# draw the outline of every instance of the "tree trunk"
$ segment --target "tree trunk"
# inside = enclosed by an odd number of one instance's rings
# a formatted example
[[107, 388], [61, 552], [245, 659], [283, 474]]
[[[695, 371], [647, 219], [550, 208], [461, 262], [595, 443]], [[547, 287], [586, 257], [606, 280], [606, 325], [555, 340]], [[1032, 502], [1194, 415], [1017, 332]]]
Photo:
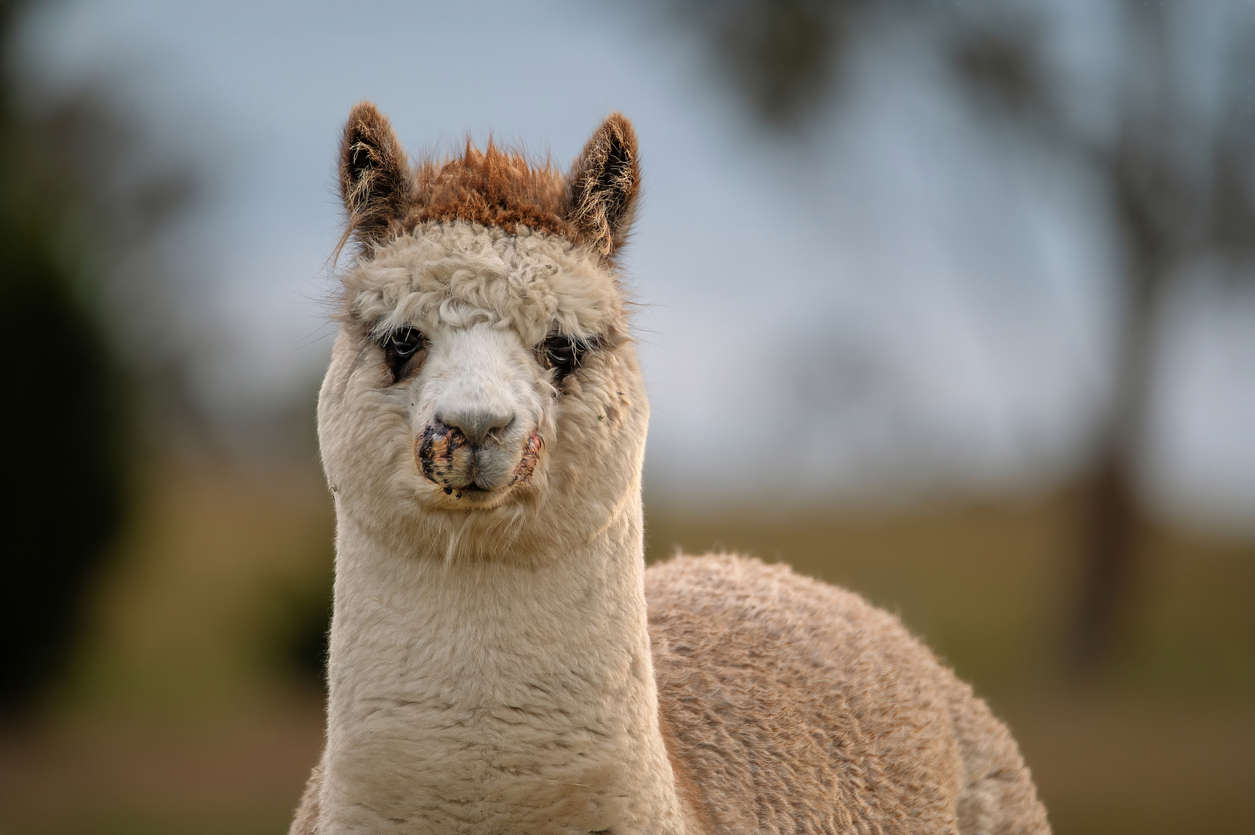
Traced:
[[1075, 678], [1092, 678], [1109, 666], [1126, 629], [1143, 569], [1139, 545], [1139, 530], [1142, 517], [1137, 487], [1139, 465], [1145, 444], [1146, 419], [1151, 405], [1154, 350], [1160, 299], [1166, 286], [1166, 273], [1159, 259], [1131, 248], [1129, 296], [1123, 310], [1113, 397], [1105, 426], [1101, 431], [1081, 509], [1079, 588], [1072, 620], [1068, 661]]

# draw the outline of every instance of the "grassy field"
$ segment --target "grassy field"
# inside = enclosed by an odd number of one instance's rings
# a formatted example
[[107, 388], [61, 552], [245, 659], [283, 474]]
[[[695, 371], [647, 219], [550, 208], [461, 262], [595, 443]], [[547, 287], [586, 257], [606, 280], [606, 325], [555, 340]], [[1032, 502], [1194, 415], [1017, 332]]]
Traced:
[[[665, 496], [647, 496], [648, 558], [664, 558], [675, 550], [741, 549], [856, 589], [900, 616], [983, 694], [1018, 735], [1060, 833], [1249, 833], [1255, 830], [1255, 658], [1255, 543], [1218, 540], [1156, 525], [1146, 531], [1148, 561], [1119, 660], [1101, 679], [1080, 687], [1062, 677], [1061, 640], [1070, 596], [1073, 499], [1053, 495], [993, 501], [940, 503], [892, 514], [816, 507], [785, 514], [747, 505], [693, 514]], [[282, 831], [321, 743], [321, 695], [308, 672], [302, 672], [300, 648], [320, 610], [330, 577], [332, 519], [317, 472], [224, 473], [198, 464], [150, 477], [115, 572], [96, 589], [90, 627], [72, 672], [39, 718], [0, 732], [0, 833], [258, 833]]]

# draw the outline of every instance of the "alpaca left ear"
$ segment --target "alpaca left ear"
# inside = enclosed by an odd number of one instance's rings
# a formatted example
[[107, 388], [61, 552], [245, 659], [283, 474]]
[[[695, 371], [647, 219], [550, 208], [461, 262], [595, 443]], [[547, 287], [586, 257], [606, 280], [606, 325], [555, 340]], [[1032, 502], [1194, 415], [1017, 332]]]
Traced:
[[352, 109], [344, 130], [340, 150], [340, 187], [351, 230], [363, 242], [377, 241], [385, 235], [392, 221], [399, 218], [407, 209], [412, 193], [411, 175], [405, 155], [388, 120], [370, 102], [361, 102]]
[[631, 123], [621, 114], [616, 113], [608, 117], [589, 141], [575, 162], [568, 178], [568, 219], [595, 250], [606, 256], [612, 255], [625, 241], [632, 222], [640, 180], [637, 140]]

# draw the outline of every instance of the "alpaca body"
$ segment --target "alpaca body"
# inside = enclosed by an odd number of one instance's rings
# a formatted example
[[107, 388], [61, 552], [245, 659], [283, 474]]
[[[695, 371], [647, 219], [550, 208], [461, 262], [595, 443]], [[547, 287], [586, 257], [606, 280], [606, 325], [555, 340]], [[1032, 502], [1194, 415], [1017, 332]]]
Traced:
[[350, 115], [341, 150], [341, 187], [361, 254], [345, 275], [340, 328], [317, 406], [320, 448], [337, 515], [335, 600], [329, 653], [326, 745], [291, 828], [294, 833], [652, 833], [682, 835], [771, 832], [946, 833], [1048, 833], [1027, 769], [1007, 731], [979, 700], [893, 619], [852, 594], [740, 556], [683, 557], [645, 571], [640, 479], [649, 411], [613, 259], [630, 226], [639, 177], [634, 133], [622, 116], [608, 118], [566, 177], [492, 149], [410, 169], [386, 120], [365, 103]]
[[[391, 619], [372, 608], [363, 618], [379, 641], [355, 640], [371, 675], [344, 673], [353, 690], [334, 697], [349, 732], [328, 739], [328, 759], [344, 794], [360, 801], [324, 817], [329, 832], [624, 832], [747, 833], [821, 832], [1042, 833], [1050, 831], [1028, 772], [1010, 735], [979, 699], [892, 617], [850, 593], [741, 556], [676, 557], [643, 573], [649, 624], [646, 642], [639, 621], [646, 603], [608, 619], [598, 613], [612, 600], [639, 600], [629, 590], [600, 587], [591, 573], [545, 618], [536, 600], [553, 599], [549, 574], [486, 565], [453, 576], [423, 561], [407, 578], [390, 577], [385, 595], [398, 605]], [[462, 625], [445, 629], [450, 606], [460, 606]], [[611, 642], [584, 621], [601, 625], [616, 621]], [[316, 803], [323, 777], [318, 774], [307, 802]], [[652, 666], [639, 653], [643, 642], [652, 646]], [[522, 635], [517, 622], [537, 624]], [[623, 544], [610, 534], [605, 546]]]

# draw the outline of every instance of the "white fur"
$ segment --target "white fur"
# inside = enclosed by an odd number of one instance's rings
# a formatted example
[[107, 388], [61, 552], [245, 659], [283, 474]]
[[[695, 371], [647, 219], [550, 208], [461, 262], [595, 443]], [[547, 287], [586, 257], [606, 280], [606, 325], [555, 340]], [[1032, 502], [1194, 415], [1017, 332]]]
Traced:
[[415, 233], [382, 246], [342, 278], [352, 314], [387, 328], [399, 324], [464, 326], [480, 320], [516, 330], [526, 345], [537, 344], [555, 324], [565, 333], [586, 338], [618, 326], [623, 316], [622, 298], [614, 279], [588, 250], [559, 238], [520, 227], [513, 232], [461, 222], [423, 224]]

